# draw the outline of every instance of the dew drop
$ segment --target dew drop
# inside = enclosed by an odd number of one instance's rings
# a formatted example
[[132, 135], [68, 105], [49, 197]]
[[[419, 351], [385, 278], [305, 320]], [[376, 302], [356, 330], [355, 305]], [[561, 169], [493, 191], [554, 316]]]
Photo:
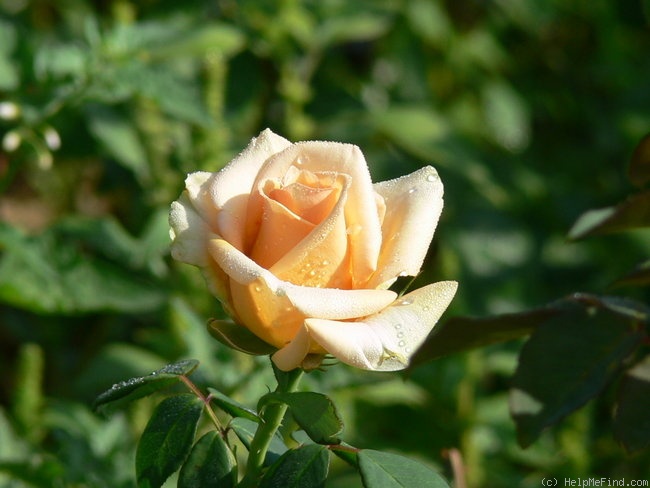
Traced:
[[413, 193], [417, 192], [417, 188], [413, 187], [408, 190], [409, 195], [410, 194], [414, 194]]
[[310, 276], [314, 276], [316, 275], [316, 271], [312, 269], [309, 273]]
[[397, 302], [397, 305], [402, 306], [410, 305], [414, 302], [412, 300], [408, 299], [404, 299]]
[[331, 263], [327, 260], [323, 260], [321, 264], [323, 265], [321, 266], [327, 266]]
[[407, 353], [407, 354], [411, 352], [411, 348], [407, 347], [403, 350]]
[[260, 286], [256, 285], [254, 288], [255, 291], [257, 292], [261, 292], [262, 288]]
[[398, 330], [402, 328], [402, 325], [400, 324], [396, 324], [395, 323], [394, 327], [397, 331]]
[[438, 179], [437, 175], [431, 174], [429, 174], [426, 178], [427, 181], [430, 182], [436, 181]]
[[428, 312], [429, 308], [428, 306], [424, 306], [423, 305], [422, 310], [426, 312], [427, 310]]
[[398, 338], [400, 338], [404, 337], [404, 333], [402, 332], [398, 332], [397, 335]]
[[399, 341], [398, 346], [403, 347], [405, 346], [405, 341], [401, 340], [403, 341]]

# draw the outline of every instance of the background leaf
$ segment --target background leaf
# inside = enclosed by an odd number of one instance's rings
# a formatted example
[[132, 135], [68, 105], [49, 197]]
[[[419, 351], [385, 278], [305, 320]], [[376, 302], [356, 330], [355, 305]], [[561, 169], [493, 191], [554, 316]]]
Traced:
[[639, 329], [637, 320], [606, 308], [584, 307], [570, 307], [562, 314], [552, 318], [536, 329], [522, 349], [510, 394], [511, 412], [516, 423], [519, 442], [524, 447], [535, 441], [543, 429], [555, 423], [585, 403], [601, 391], [620, 369], [624, 360], [639, 346], [643, 336]]
[[618, 393], [618, 397], [614, 420], [614, 432], [616, 437], [625, 447], [629, 451], [639, 451], [648, 447], [650, 441], [650, 356], [646, 356], [643, 360], [628, 370], [623, 377]]
[[447, 482], [439, 475], [427, 467], [409, 458], [389, 453], [365, 449], [359, 452], [357, 456], [364, 488], [449, 488]]
[[203, 488], [211, 486], [222, 488], [235, 487], [237, 480], [237, 467], [235, 457], [218, 431], [210, 431], [204, 435], [196, 442], [182, 467], [179, 475], [178, 488]]
[[157, 407], [149, 420], [138, 445], [136, 455], [136, 477], [139, 488], [157, 488], [163, 485], [166, 479], [180, 467], [190, 451], [197, 428], [197, 424], [203, 407], [202, 401], [193, 394], [183, 394], [166, 398]]
[[302, 446], [288, 451], [269, 468], [260, 483], [260, 488], [317, 488], [324, 487], [328, 475], [330, 454], [328, 449], [323, 446], [312, 444]]

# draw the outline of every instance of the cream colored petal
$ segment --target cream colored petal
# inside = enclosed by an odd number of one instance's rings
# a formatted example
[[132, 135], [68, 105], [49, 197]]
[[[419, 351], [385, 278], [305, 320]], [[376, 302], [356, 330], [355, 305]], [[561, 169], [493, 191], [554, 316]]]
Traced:
[[377, 271], [371, 278], [366, 286], [370, 288], [376, 288], [400, 275], [414, 276], [419, 272], [434, 234], [443, 206], [443, 186], [434, 167], [427, 166], [409, 175], [396, 179], [375, 184], [374, 189], [385, 200], [386, 212], [382, 226], [383, 242]]
[[[216, 231], [236, 247], [241, 250], [243, 246], [248, 199], [258, 172], [269, 157], [291, 145], [289, 141], [266, 129], [250, 141], [249, 145], [223, 169], [216, 173], [212, 173], [209, 179], [202, 183], [200, 201], [209, 203], [202, 204], [204, 217], [206, 213], [214, 223]], [[216, 214], [213, 209], [219, 209]]]
[[170, 237], [172, 238], [171, 251], [172, 256], [175, 260], [196, 266], [200, 268], [208, 285], [210, 292], [227, 304], [229, 294], [228, 287], [228, 277], [219, 269], [211, 265], [206, 244], [212, 239], [216, 239], [220, 237], [212, 232], [195, 208], [186, 191], [178, 200], [172, 203], [169, 217], [170, 229]]
[[286, 297], [297, 311], [306, 316], [339, 320], [357, 318], [377, 313], [391, 303], [397, 295], [393, 291], [387, 290], [374, 290], [370, 289], [348, 290], [299, 286], [280, 280], [269, 271], [261, 267], [227, 242], [221, 239], [216, 239], [209, 242], [209, 251], [219, 266], [236, 282], [243, 285], [249, 285], [254, 282], [259, 286], [265, 285], [276, 297]]
[[432, 284], [414, 291], [402, 297], [389, 307], [378, 313], [358, 322], [344, 322], [314, 319], [306, 319], [305, 325], [313, 340], [319, 344], [328, 352], [343, 362], [359, 368], [380, 371], [395, 371], [407, 367], [411, 356], [423, 342], [453, 298], [457, 288], [457, 282], [447, 281]]
[[289, 371], [299, 367], [307, 355], [310, 351], [311, 342], [310, 337], [303, 325], [298, 331], [296, 335], [292, 341], [272, 355], [272, 359], [275, 365], [282, 371]]
[[208, 256], [205, 244], [207, 241], [207, 237], [211, 232], [204, 220], [195, 209], [187, 193], [183, 193], [179, 199], [171, 204], [171, 208], [169, 216], [170, 232], [170, 237], [172, 238], [171, 253], [173, 258], [179, 261], [201, 267], [207, 266], [208, 260]]
[[[292, 165], [313, 172], [333, 172], [349, 175], [351, 180], [345, 214], [351, 249], [351, 266], [354, 287], [366, 281], [376, 268], [381, 246], [381, 226], [378, 215], [376, 199], [366, 161], [360, 149], [354, 145], [331, 142], [309, 141], [295, 144], [270, 158], [258, 174], [257, 184], [280, 174], [285, 174]], [[254, 222], [259, 221], [260, 216], [253, 213], [248, 216]], [[253, 195], [254, 200], [260, 196]], [[255, 203], [253, 210], [258, 207]]]

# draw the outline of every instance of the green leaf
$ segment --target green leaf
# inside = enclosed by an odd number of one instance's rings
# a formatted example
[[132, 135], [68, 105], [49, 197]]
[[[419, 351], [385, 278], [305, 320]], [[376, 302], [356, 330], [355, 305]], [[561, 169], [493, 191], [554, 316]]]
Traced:
[[641, 321], [644, 317], [643, 313], [634, 309], [628, 301], [602, 299], [579, 295], [571, 306], [567, 306], [561, 314], [552, 316], [547, 322], [537, 328], [521, 351], [510, 394], [510, 408], [516, 424], [519, 444], [525, 447], [535, 441], [543, 429], [557, 422], [598, 394], [620, 369], [623, 361], [638, 347], [642, 339]]
[[428, 338], [412, 358], [412, 367], [444, 356], [476, 348], [520, 338], [529, 334], [541, 323], [558, 311], [550, 306], [523, 312], [499, 315], [483, 318], [461, 317], [455, 317], [435, 326]]
[[636, 147], [631, 158], [630, 164], [628, 168], [628, 177], [635, 186], [641, 187], [650, 182], [650, 134], [643, 137]]
[[[233, 419], [229, 424], [229, 428], [233, 430], [237, 436], [247, 449], [250, 449], [250, 445], [258, 427], [258, 423], [243, 417], [238, 417]], [[287, 447], [277, 432], [272, 439], [264, 461], [264, 465], [267, 466], [273, 463], [283, 454], [287, 451]]]
[[288, 451], [275, 463], [268, 469], [260, 483], [260, 488], [317, 488], [324, 487], [329, 468], [330, 454], [328, 449], [323, 446], [313, 444], [309, 444]]
[[508, 83], [501, 81], [490, 81], [484, 86], [482, 94], [486, 126], [488, 133], [492, 139], [506, 149], [515, 152], [522, 151], [528, 145], [530, 138], [530, 119], [527, 106], [520, 96]]
[[141, 312], [151, 310], [161, 305], [165, 297], [163, 290], [149, 275], [133, 273], [126, 262], [118, 265], [91, 251], [91, 241], [82, 235], [69, 235], [65, 228], [68, 221], [63, 221], [38, 235], [29, 236], [6, 224], [0, 223], [0, 248], [4, 251], [0, 259], [0, 299], [12, 305], [40, 313], [53, 313], [74, 314], [98, 311]]
[[618, 232], [646, 227], [650, 226], [650, 191], [645, 191], [631, 196], [626, 200], [616, 206], [593, 210], [588, 211], [580, 216], [569, 232], [568, 238], [575, 240], [594, 235]]
[[429, 468], [417, 462], [399, 455], [372, 450], [363, 450], [359, 452], [357, 456], [364, 488], [449, 488], [449, 484], [439, 475]]
[[614, 418], [614, 435], [629, 452], [639, 451], [650, 446], [650, 355], [646, 355], [644, 359], [626, 372], [624, 376], [618, 392], [618, 398]]
[[644, 261], [626, 274], [614, 282], [612, 286], [646, 286], [650, 284], [650, 261]]
[[208, 323], [208, 331], [213, 337], [223, 344], [238, 351], [253, 355], [267, 355], [276, 351], [276, 348], [261, 340], [245, 327], [228, 320], [223, 320], [211, 319]]
[[144, 397], [178, 382], [181, 375], [185, 376], [191, 374], [198, 366], [198, 361], [194, 360], [182, 360], [166, 366], [145, 376], [133, 378], [113, 385], [110, 389], [98, 396], [94, 403], [94, 409], [104, 409], [110, 404], [110, 409], [116, 409], [134, 400]]
[[158, 488], [164, 483], [166, 479], [180, 467], [190, 451], [193, 442], [203, 405], [202, 401], [193, 394], [182, 394], [164, 399], [155, 410], [146, 426], [138, 445], [136, 453], [136, 472], [137, 484], [139, 488]]
[[259, 422], [260, 420], [257, 414], [254, 410], [249, 408], [230, 398], [214, 388], [208, 388], [211, 401], [224, 411], [233, 417], [242, 417], [255, 422]]
[[387, 31], [390, 26], [388, 17], [365, 13], [355, 12], [335, 17], [326, 18], [318, 28], [316, 35], [312, 36], [312, 39], [317, 39], [321, 46], [326, 47], [335, 44], [354, 42], [368, 41], [379, 37]]
[[118, 162], [142, 179], [149, 177], [149, 165], [146, 151], [137, 129], [131, 120], [116, 110], [105, 105], [93, 104], [86, 109], [86, 117], [88, 121], [88, 126], [91, 132], [100, 143], [105, 151]]
[[153, 60], [158, 60], [179, 57], [204, 56], [208, 53], [218, 52], [220, 56], [228, 57], [237, 53], [244, 45], [245, 37], [239, 29], [224, 23], [212, 22], [196, 28], [190, 28], [178, 35], [172, 43], [168, 41], [155, 46], [151, 46], [147, 54]]
[[273, 392], [261, 397], [259, 409], [273, 402], [279, 402], [287, 404], [294, 419], [313, 441], [320, 444], [337, 444], [341, 441], [338, 436], [343, 431], [343, 423], [339, 416], [333, 403], [328, 397], [322, 394], [313, 392], [293, 392], [289, 393]]
[[177, 488], [196, 488], [215, 487], [224, 488], [235, 487], [237, 480], [237, 467], [235, 458], [218, 431], [209, 431], [197, 441], [180, 471]]

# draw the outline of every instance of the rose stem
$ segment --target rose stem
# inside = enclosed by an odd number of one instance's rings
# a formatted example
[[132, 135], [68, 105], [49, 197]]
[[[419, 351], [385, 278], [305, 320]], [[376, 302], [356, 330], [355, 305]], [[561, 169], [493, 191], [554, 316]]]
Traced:
[[[287, 405], [283, 403], [272, 403], [264, 408], [261, 413], [261, 421], [250, 445], [248, 462], [247, 462], [245, 475], [238, 486], [241, 488], [249, 488], [256, 487], [259, 482], [259, 477], [262, 470], [266, 454], [273, 438], [283, 419], [287, 409]], [[281, 393], [294, 392], [297, 387], [304, 372], [301, 368], [297, 368], [287, 373], [281, 373], [286, 375], [286, 381], [278, 381], [278, 385], [275, 391]]]

